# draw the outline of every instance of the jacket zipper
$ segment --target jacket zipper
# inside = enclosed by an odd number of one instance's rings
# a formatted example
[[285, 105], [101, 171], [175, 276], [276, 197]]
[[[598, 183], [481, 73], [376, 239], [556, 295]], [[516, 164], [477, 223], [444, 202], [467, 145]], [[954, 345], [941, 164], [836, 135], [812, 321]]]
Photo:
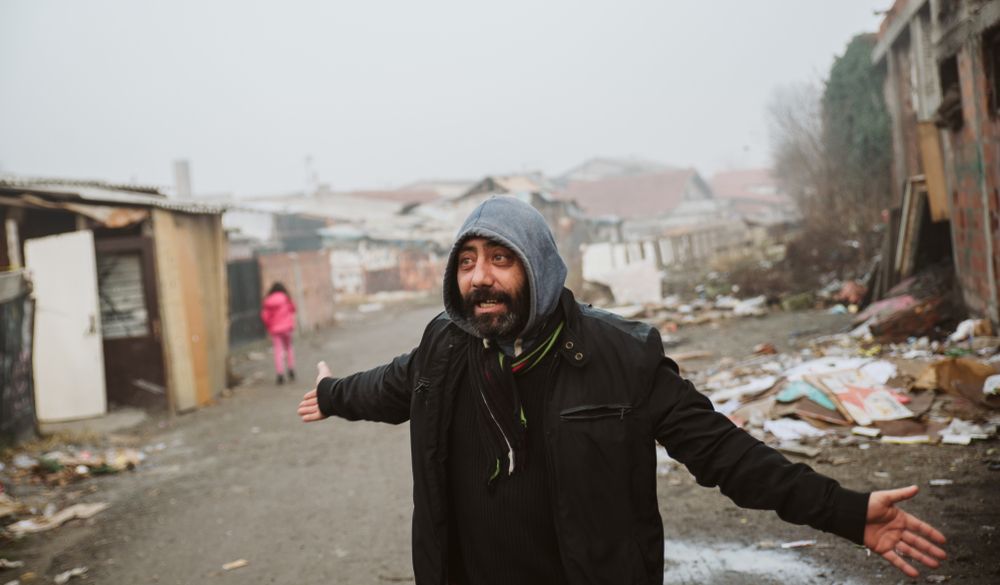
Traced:
[[426, 405], [426, 391], [429, 387], [430, 383], [429, 379], [425, 378], [419, 378], [417, 384], [413, 390], [413, 394], [420, 398], [422, 404]]
[[607, 405], [590, 405], [566, 409], [560, 412], [560, 420], [565, 422], [576, 421], [593, 420], [605, 418], [617, 417], [623, 420], [626, 414], [635, 408], [630, 404], [609, 404]]

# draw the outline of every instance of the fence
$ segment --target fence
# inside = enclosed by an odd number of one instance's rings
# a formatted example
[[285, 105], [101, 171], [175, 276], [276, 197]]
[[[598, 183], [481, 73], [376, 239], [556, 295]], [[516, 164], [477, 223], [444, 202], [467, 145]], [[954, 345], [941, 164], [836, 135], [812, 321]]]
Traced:
[[262, 299], [260, 269], [257, 258], [231, 262], [227, 266], [229, 290], [230, 312], [230, 348], [237, 348], [252, 342], [266, 338], [266, 332], [260, 317]]
[[2, 362], [2, 376], [0, 376], [0, 437], [13, 441], [24, 440], [34, 435], [35, 423], [35, 414], [32, 359], [34, 312], [34, 300], [30, 298], [30, 291], [26, 291], [0, 305], [0, 346]]

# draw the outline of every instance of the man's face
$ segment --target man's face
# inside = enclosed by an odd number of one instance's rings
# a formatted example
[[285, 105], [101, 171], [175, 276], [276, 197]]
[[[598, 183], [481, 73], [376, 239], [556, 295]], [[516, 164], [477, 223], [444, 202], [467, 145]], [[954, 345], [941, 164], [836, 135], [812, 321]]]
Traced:
[[463, 243], [460, 249], [457, 262], [457, 278], [460, 293], [463, 299], [464, 315], [481, 337], [495, 339], [510, 339], [524, 328], [530, 315], [529, 298], [524, 267], [516, 255], [508, 248], [484, 238], [471, 238]]

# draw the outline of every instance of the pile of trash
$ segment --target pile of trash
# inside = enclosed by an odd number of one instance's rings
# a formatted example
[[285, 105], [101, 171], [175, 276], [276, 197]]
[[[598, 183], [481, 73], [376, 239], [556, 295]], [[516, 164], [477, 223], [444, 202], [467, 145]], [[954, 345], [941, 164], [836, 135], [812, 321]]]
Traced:
[[[0, 465], [0, 519], [8, 519], [2, 534], [18, 536], [54, 529], [73, 519], [87, 519], [106, 509], [108, 503], [70, 503], [71, 501], [97, 491], [97, 485], [91, 485], [89, 489], [66, 492], [58, 489], [91, 477], [120, 473], [151, 465], [147, 460], [147, 453], [165, 450], [166, 444], [151, 445], [142, 449], [119, 447], [97, 448], [93, 445], [64, 444], [55, 449], [18, 453], [10, 460]], [[14, 491], [20, 492], [20, 500], [11, 497]]]
[[58, 450], [39, 455], [37, 458], [23, 453], [14, 456], [11, 476], [16, 483], [57, 485], [64, 486], [87, 477], [111, 474], [134, 469], [142, 464], [146, 458], [146, 454], [135, 449], [110, 449], [101, 453], [92, 453], [86, 450], [70, 453]]
[[723, 360], [715, 368], [690, 376], [696, 387], [710, 398], [717, 411], [727, 415], [735, 424], [784, 451], [815, 457], [824, 444], [856, 444], [866, 449], [870, 441], [901, 444], [932, 443], [968, 445], [973, 441], [995, 437], [1000, 423], [1000, 354], [996, 353], [996, 343], [976, 344], [973, 332], [977, 322], [963, 323], [950, 341], [930, 343], [926, 337], [888, 346], [867, 346], [851, 334], [840, 334], [814, 340], [811, 347], [795, 354], [778, 354], [768, 343], [758, 346], [758, 354], [741, 361]]

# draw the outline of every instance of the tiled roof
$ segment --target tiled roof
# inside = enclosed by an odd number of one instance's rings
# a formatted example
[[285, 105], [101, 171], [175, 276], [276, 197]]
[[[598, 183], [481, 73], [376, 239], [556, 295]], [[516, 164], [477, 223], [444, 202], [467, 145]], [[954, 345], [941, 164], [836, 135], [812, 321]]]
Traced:
[[612, 215], [623, 217], [670, 212], [681, 203], [685, 188], [697, 175], [694, 168], [678, 170], [646, 175], [621, 177], [592, 181], [570, 181], [562, 197], [575, 200], [590, 216], [605, 216]]

